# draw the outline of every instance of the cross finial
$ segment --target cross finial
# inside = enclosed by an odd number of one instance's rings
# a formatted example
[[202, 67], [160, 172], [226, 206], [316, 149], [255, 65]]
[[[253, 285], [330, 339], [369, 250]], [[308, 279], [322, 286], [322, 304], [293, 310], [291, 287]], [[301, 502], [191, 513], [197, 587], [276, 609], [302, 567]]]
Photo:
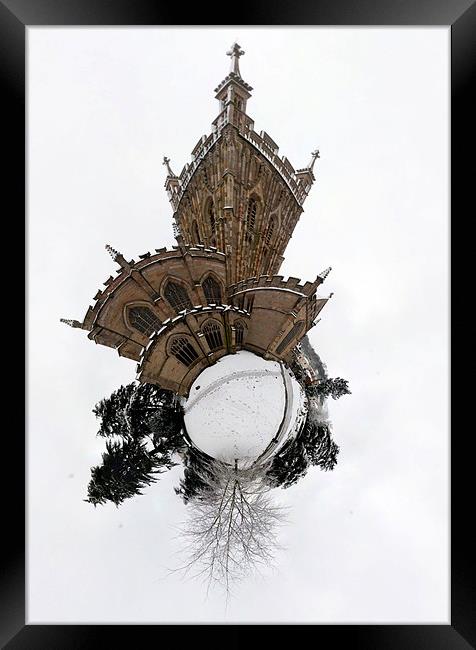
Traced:
[[176, 177], [175, 176], [175, 175], [171, 169], [170, 166], [170, 158], [164, 156], [163, 161], [163, 165], [166, 165], [167, 169], [168, 176]]
[[308, 169], [313, 170], [314, 165], [317, 158], [320, 158], [320, 154], [319, 149], [317, 149], [311, 153], [312, 158], [308, 166]]
[[231, 61], [230, 72], [234, 72], [236, 74], [241, 77], [239, 66], [239, 60], [240, 56], [244, 55], [245, 53], [235, 41], [232, 45], [230, 50], [226, 54], [231, 57]]

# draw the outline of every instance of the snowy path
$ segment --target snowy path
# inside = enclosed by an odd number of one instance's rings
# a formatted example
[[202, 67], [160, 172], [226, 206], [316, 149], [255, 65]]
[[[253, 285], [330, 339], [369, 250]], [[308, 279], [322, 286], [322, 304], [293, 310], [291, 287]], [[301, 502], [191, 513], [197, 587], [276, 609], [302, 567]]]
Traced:
[[202, 399], [221, 386], [226, 382], [240, 378], [245, 378], [269, 376], [280, 377], [280, 372], [271, 372], [268, 370], [244, 371], [245, 370], [234, 372], [226, 378], [221, 378], [216, 380], [211, 384], [200, 394], [195, 399], [191, 398], [187, 401], [185, 408], [185, 413], [189, 410]]

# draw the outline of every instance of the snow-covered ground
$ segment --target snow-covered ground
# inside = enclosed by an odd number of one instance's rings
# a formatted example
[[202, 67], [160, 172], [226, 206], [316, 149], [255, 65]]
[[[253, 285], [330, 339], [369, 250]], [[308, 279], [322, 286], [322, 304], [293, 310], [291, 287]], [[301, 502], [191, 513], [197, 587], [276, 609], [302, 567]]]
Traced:
[[[278, 432], [284, 437], [292, 429], [301, 406], [299, 388], [295, 379], [288, 376], [288, 390], [286, 390], [284, 373], [290, 373], [280, 363], [264, 359], [248, 351], [241, 351], [236, 354], [223, 357], [214, 365], [204, 370], [195, 381], [191, 388], [189, 397], [184, 406], [187, 432], [194, 444], [209, 455], [228, 462], [238, 459], [240, 466], [256, 459], [267, 447]], [[280, 432], [280, 427], [284, 424], [286, 429]]]
[[286, 374], [286, 378], [288, 386], [288, 404], [289, 416], [286, 428], [277, 445], [273, 450], [273, 454], [280, 450], [288, 438], [295, 438], [306, 420], [308, 409], [308, 405], [304, 390], [289, 369], [283, 367], [283, 370]]

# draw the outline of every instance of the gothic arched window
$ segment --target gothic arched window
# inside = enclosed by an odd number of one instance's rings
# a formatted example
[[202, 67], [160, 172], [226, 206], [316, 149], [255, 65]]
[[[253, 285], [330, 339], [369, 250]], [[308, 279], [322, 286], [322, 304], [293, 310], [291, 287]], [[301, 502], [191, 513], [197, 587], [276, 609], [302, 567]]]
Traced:
[[182, 364], [188, 367], [197, 359], [199, 355], [193, 345], [189, 341], [186, 337], [175, 338], [170, 347], [171, 354], [175, 356]]
[[249, 199], [247, 207], [245, 223], [246, 225], [246, 239], [250, 244], [253, 240], [255, 227], [256, 223], [256, 219], [258, 208], [257, 200], [253, 197]]
[[165, 297], [171, 306], [175, 309], [177, 313], [185, 309], [192, 309], [192, 304], [185, 288], [181, 285], [172, 281], [168, 281], [164, 293]]
[[250, 198], [248, 202], [247, 212], [246, 217], [246, 225], [248, 233], [251, 234], [254, 232], [257, 210], [257, 202], [255, 198]]
[[215, 350], [219, 348], [223, 347], [223, 341], [221, 328], [219, 324], [215, 321], [209, 321], [203, 326], [202, 330], [205, 336], [207, 343], [211, 350]]
[[212, 246], [216, 246], [216, 236], [217, 226], [214, 206], [213, 201], [210, 199], [207, 204], [206, 213], [210, 227], [211, 234], [210, 243]]
[[213, 276], [208, 276], [202, 284], [206, 299], [208, 304], [222, 304], [222, 296], [220, 284], [215, 280]]
[[304, 326], [304, 321], [297, 321], [278, 346], [276, 350], [277, 354], [281, 354], [284, 350], [294, 338], [298, 336], [298, 335], [302, 330]]
[[274, 233], [275, 223], [275, 219], [271, 218], [270, 222], [269, 222], [265, 237], [265, 243], [268, 247], [269, 246], [272, 239]]
[[199, 232], [198, 225], [196, 220], [193, 220], [192, 225], [191, 234], [192, 232], [192, 239], [193, 243], [200, 244], [201, 244], [200, 234]]
[[212, 201], [209, 201], [208, 206], [208, 217], [210, 225], [210, 227], [212, 235], [216, 234], [216, 220], [215, 215], [214, 206]]
[[127, 307], [127, 319], [132, 327], [147, 336], [149, 336], [160, 328], [161, 324], [160, 320], [148, 307], [140, 305]]
[[240, 321], [236, 321], [234, 325], [235, 329], [235, 345], [241, 347], [243, 344], [244, 330], [244, 326], [242, 322]]

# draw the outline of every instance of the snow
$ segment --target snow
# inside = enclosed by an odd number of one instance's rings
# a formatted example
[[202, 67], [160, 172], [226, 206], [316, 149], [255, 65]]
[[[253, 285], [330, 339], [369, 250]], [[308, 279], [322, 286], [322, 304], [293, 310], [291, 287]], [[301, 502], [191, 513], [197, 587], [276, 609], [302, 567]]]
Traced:
[[260, 456], [279, 432], [280, 442], [293, 429], [302, 404], [300, 389], [295, 379], [287, 374], [291, 372], [278, 362], [266, 360], [248, 351], [241, 351], [236, 354], [223, 357], [215, 364], [202, 372], [192, 385], [189, 398], [185, 403], [185, 423], [188, 434], [195, 445], [210, 456], [232, 463], [237, 458], [241, 467]]
[[306, 294], [289, 288], [271, 286], [253, 287], [249, 288], [238, 291], [233, 294], [234, 296], [248, 292], [253, 291], [265, 290], [282, 291], [304, 297], [306, 297]]
[[272, 453], [277, 453], [288, 439], [296, 437], [300, 429], [304, 424], [307, 416], [308, 408], [307, 400], [304, 389], [300, 386], [293, 374], [289, 369], [285, 369], [289, 390], [288, 394], [289, 412], [290, 417], [285, 431], [279, 442], [274, 449]]

